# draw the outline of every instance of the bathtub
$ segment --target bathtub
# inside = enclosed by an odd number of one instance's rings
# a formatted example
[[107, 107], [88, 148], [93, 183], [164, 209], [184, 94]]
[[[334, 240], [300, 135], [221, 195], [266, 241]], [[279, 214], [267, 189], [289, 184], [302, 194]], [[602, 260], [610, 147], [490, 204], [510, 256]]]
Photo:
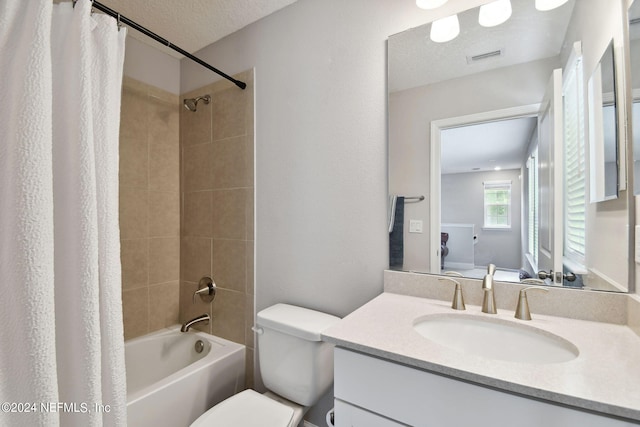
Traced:
[[[245, 346], [208, 334], [192, 330], [186, 333], [180, 332], [180, 325], [126, 341], [125, 346], [125, 357], [127, 376], [127, 418], [129, 427], [188, 427], [197, 417], [219, 402], [244, 389], [245, 365]], [[205, 345], [199, 354], [195, 349], [198, 339]]]

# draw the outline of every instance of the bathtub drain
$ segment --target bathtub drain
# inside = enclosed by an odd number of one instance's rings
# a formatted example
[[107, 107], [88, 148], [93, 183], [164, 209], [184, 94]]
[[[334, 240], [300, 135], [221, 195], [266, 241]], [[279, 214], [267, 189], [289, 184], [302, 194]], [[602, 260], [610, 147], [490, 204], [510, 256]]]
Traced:
[[202, 352], [204, 348], [204, 344], [202, 340], [197, 340], [195, 344], [195, 350], [197, 353], [201, 353]]

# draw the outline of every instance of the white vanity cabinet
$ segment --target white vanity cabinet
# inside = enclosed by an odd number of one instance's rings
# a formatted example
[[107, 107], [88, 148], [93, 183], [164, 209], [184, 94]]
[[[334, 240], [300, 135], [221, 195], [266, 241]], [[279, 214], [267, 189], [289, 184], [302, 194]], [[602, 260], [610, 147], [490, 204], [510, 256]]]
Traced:
[[335, 402], [335, 427], [395, 427], [399, 426], [432, 427], [458, 427], [462, 426], [485, 427], [505, 426], [520, 427], [628, 427], [639, 425], [607, 417], [508, 393], [439, 375], [386, 360], [339, 348], [335, 348], [335, 382], [334, 386]]

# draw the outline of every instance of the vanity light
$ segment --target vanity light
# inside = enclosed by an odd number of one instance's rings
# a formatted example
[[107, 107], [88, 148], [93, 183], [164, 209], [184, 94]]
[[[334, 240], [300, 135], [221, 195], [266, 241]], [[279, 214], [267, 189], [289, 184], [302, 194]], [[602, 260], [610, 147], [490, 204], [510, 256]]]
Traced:
[[569, 0], [535, 0], [535, 6], [537, 10], [542, 11], [548, 11], [556, 8], [566, 3]]
[[484, 27], [491, 27], [499, 25], [505, 22], [512, 14], [512, 9], [510, 0], [498, 0], [487, 4], [480, 6], [479, 15], [479, 24]]
[[440, 43], [449, 41], [454, 39], [459, 34], [460, 30], [459, 22], [457, 15], [453, 15], [448, 17], [436, 20], [431, 25], [430, 37], [432, 41]]
[[424, 9], [434, 9], [439, 7], [445, 4], [448, 0], [416, 0], [416, 4], [419, 8]]

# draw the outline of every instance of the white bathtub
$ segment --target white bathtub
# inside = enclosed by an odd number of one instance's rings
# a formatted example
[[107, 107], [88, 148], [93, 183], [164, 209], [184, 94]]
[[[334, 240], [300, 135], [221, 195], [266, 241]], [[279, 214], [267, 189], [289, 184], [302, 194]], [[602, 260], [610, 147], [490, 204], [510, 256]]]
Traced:
[[[226, 398], [244, 389], [245, 367], [245, 346], [208, 334], [192, 330], [186, 333], [181, 333], [179, 325], [127, 341], [125, 345], [125, 352], [127, 375], [127, 406], [129, 427], [179, 427], [188, 426], [205, 411]], [[199, 339], [205, 344], [202, 353], [196, 353], [195, 346]]]

